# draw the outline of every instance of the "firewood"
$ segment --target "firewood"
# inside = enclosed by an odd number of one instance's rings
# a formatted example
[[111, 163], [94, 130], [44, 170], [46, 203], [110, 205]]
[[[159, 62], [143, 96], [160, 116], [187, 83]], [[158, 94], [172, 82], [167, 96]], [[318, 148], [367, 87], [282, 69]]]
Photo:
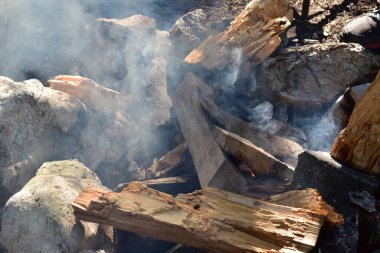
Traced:
[[380, 175], [380, 140], [378, 137], [380, 134], [380, 103], [378, 102], [380, 95], [380, 73], [379, 71], [376, 78], [363, 97], [357, 104], [354, 109], [347, 126], [339, 135], [331, 150], [331, 156], [342, 162], [361, 170], [378, 175]]
[[335, 209], [324, 201], [318, 191], [314, 189], [309, 188], [304, 190], [295, 190], [280, 194], [271, 196], [265, 200], [275, 204], [282, 205], [310, 210], [319, 214], [326, 216], [326, 223], [330, 226], [336, 227], [341, 226], [344, 222], [343, 216], [335, 211]]
[[288, 2], [284, 0], [252, 0], [246, 7], [235, 19], [226, 31], [210, 37], [194, 50], [185, 58], [184, 62], [190, 64], [199, 64], [208, 70], [223, 69], [235, 61], [234, 49], [242, 50], [242, 57], [247, 57], [250, 61], [252, 66], [256, 66], [265, 60], [280, 44], [281, 40], [279, 34], [286, 30], [290, 25], [290, 20], [292, 20], [292, 10]]
[[224, 151], [230, 153], [241, 161], [249, 166], [252, 170], [255, 175], [260, 175], [273, 174], [278, 176], [283, 179], [289, 178], [289, 175], [293, 173], [293, 170], [287, 165], [278, 160], [264, 150], [256, 146], [246, 139], [243, 138], [226, 130], [222, 129], [218, 127], [214, 127], [213, 132], [215, 138], [218, 143]]
[[175, 198], [170, 195], [153, 190], [140, 183], [131, 183], [121, 193], [109, 192], [99, 189], [87, 189], [81, 192], [73, 204], [75, 214], [78, 219], [109, 225], [143, 235], [174, 242], [219, 253], [242, 252], [308, 252], [314, 247], [325, 216], [309, 210], [279, 205], [242, 196], [212, 188], [208, 188], [188, 194], [179, 195]]
[[204, 98], [201, 102], [203, 108], [208, 112], [210, 116], [227, 130], [240, 136], [248, 140], [255, 145], [263, 149], [270, 154], [294, 168], [297, 164], [297, 155], [303, 152], [303, 148], [297, 143], [284, 137], [270, 134], [263, 131], [251, 123], [244, 121], [237, 117], [230, 114], [219, 107], [209, 98]]
[[[208, 87], [201, 80], [191, 73], [189, 73], [181, 85], [176, 91], [174, 105], [177, 118], [184, 137], [187, 144], [195, 165], [201, 186], [206, 187], [208, 185], [235, 192], [241, 192], [242, 188], [246, 183], [242, 174], [225, 158], [223, 153], [213, 136], [209, 128], [207, 120], [201, 107], [200, 96], [198, 93], [199, 86]], [[205, 92], [211, 93], [211, 90], [205, 90]]]
[[153, 162], [149, 169], [154, 175], [156, 177], [161, 177], [165, 175], [174, 168], [178, 166], [183, 160], [184, 157], [187, 150], [187, 146], [184, 142], [182, 144], [173, 149], [166, 154], [158, 160]]
[[100, 85], [89, 79], [79, 76], [67, 76], [61, 75], [56, 77], [53, 79], [48, 81], [50, 88], [64, 92], [69, 94], [76, 98], [82, 102], [87, 106], [95, 110], [107, 113], [114, 113], [119, 112], [122, 107], [126, 108], [128, 104], [133, 100], [131, 96], [127, 94], [118, 92], [111, 89], [106, 88]]
[[[138, 181], [143, 184], [151, 187], [156, 185], [173, 184], [173, 185], [178, 184], [182, 184], [187, 182], [188, 181], [188, 177], [186, 176], [180, 176], [176, 177], [169, 177], [163, 178], [153, 179], [141, 181]], [[117, 187], [113, 190], [116, 191], [121, 191], [121, 190], [129, 185], [129, 183], [124, 183], [117, 185]]]

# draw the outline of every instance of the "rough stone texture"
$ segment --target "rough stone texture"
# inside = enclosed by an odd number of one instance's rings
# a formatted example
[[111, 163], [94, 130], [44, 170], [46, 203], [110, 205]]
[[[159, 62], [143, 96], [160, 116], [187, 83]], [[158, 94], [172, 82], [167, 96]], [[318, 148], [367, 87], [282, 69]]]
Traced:
[[186, 14], [179, 19], [173, 26], [169, 32], [170, 36], [174, 49], [173, 53], [179, 57], [184, 57], [189, 53], [195, 48], [200, 45], [200, 43], [210, 35], [209, 30], [207, 26], [208, 21], [206, 13], [203, 9], [196, 9]]
[[[128, 134], [125, 127], [114, 118], [90, 111], [79, 101], [62, 92], [53, 90], [45, 87], [36, 79], [18, 83], [4, 77], [0, 77], [0, 205], [2, 206], [11, 195], [20, 190], [27, 181], [32, 178], [39, 167], [46, 161], [76, 158], [83, 162], [90, 168], [95, 171], [103, 169], [104, 164], [108, 164], [107, 168], [109, 174], [117, 173], [117, 168], [111, 165], [126, 155]], [[120, 178], [120, 174], [116, 178]]]
[[156, 20], [140, 15], [136, 15], [123, 19], [110, 19], [100, 18], [88, 25], [87, 28], [90, 44], [87, 48], [84, 54], [88, 56], [83, 58], [83, 63], [80, 69], [82, 75], [90, 78], [111, 88], [119, 91], [134, 90], [134, 85], [138, 85], [142, 78], [140, 78], [145, 76], [150, 63], [153, 59], [164, 55], [169, 50], [171, 45], [168, 32], [156, 30]]
[[347, 126], [339, 135], [331, 151], [331, 155], [336, 159], [341, 161], [354, 167], [375, 174], [380, 175], [380, 105], [379, 101], [380, 93], [380, 71], [375, 80], [369, 88], [362, 99], [357, 103]]
[[299, 160], [297, 165], [292, 183], [290, 188], [295, 189], [299, 189], [314, 188], [319, 191], [326, 202], [330, 204], [336, 208], [338, 212], [344, 212], [352, 205], [348, 193], [351, 191], [360, 191], [365, 190], [371, 194], [375, 195], [380, 193], [380, 177], [356, 170], [341, 164], [332, 159], [328, 153], [324, 152], [306, 151], [299, 155]]
[[333, 43], [327, 43], [321, 44], [317, 44], [288, 48], [282, 51], [277, 57], [267, 60], [257, 72], [257, 85], [259, 90], [271, 101], [283, 101], [293, 105], [317, 105], [330, 103], [340, 95], [351, 84], [378, 70], [380, 66], [380, 58], [368, 52], [361, 46], [357, 44]]
[[97, 243], [96, 234], [98, 230], [98, 224], [82, 222], [77, 222], [73, 213], [71, 203], [85, 187], [103, 187], [95, 174], [78, 161], [74, 160], [65, 160], [67, 161], [45, 163], [37, 172], [36, 176], [25, 185], [22, 190], [11, 197], [7, 203], [3, 216], [2, 225], [1, 242], [9, 252], [26, 252], [35, 253], [39, 252], [60, 253], [75, 253], [85, 249], [89, 249]]

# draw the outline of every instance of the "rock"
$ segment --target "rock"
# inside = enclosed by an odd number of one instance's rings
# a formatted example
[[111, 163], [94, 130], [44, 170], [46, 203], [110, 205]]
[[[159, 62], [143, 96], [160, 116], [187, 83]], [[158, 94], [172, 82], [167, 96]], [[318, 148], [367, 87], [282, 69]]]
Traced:
[[166, 69], [167, 63], [165, 59], [161, 58], [157, 58], [152, 61], [152, 67], [149, 73], [149, 77], [145, 91], [148, 103], [147, 110], [148, 117], [152, 121], [151, 125], [157, 127], [162, 126], [166, 124], [170, 121], [171, 117], [171, 113], [170, 111], [173, 105], [171, 99], [168, 95], [168, 91], [166, 73]]
[[368, 52], [361, 46], [357, 44], [333, 43], [318, 44], [287, 48], [277, 56], [268, 60], [263, 64], [262, 68], [257, 71], [257, 85], [259, 90], [271, 101], [281, 101], [299, 107], [326, 105], [338, 97], [351, 84], [378, 70], [380, 66], [380, 58]]
[[3, 216], [2, 225], [1, 242], [8, 252], [48, 252], [55, 253], [70, 252], [75, 253], [85, 249], [90, 249], [96, 245], [98, 241], [97, 235], [99, 227], [98, 224], [83, 222], [77, 222], [71, 206], [72, 201], [76, 198], [83, 189], [87, 187], [101, 187], [105, 189], [95, 174], [78, 161], [74, 160], [65, 160], [67, 161], [45, 163], [37, 172], [36, 176], [25, 185], [22, 190], [11, 197], [8, 201], [5, 208]]
[[87, 57], [82, 59], [83, 63], [80, 68], [81, 74], [107, 86], [118, 91], [133, 91], [139, 84], [148, 71], [150, 62], [155, 58], [162, 56], [170, 49], [170, 44], [169, 33], [157, 30], [156, 20], [140, 15], [135, 15], [128, 18], [122, 19], [111, 19], [99, 18], [87, 26], [87, 30], [90, 42], [84, 53]]
[[196, 9], [186, 14], [179, 19], [173, 26], [169, 32], [172, 43], [175, 51], [173, 53], [181, 58], [185, 56], [189, 53], [195, 48], [200, 45], [201, 42], [207, 38], [210, 34], [209, 28], [207, 27], [208, 21], [206, 13], [203, 9]]
[[344, 225], [336, 229], [323, 231], [320, 235], [316, 248], [320, 248], [321, 252], [357, 252], [358, 236], [358, 229], [359, 209], [351, 203], [349, 196], [349, 191], [360, 191], [365, 190], [369, 193], [375, 195], [380, 193], [380, 178], [376, 176], [353, 169], [343, 165], [335, 161], [325, 152], [320, 152], [306, 151], [299, 155], [299, 160], [295, 172], [293, 180], [288, 190], [313, 188], [317, 190], [326, 202], [332, 206], [341, 214], [343, 214], [345, 222]]
[[367, 84], [363, 84], [355, 86], [350, 88], [349, 94], [351, 98], [356, 102], [354, 103], [358, 103], [360, 99], [364, 96], [365, 93], [368, 89], [371, 84], [372, 83], [365, 83]]
[[324, 152], [305, 151], [299, 155], [299, 159], [290, 189], [299, 189], [314, 188], [319, 191], [323, 198], [339, 212], [345, 214], [348, 210], [352, 209], [352, 204], [349, 198], [349, 192], [354, 191], [361, 191], [365, 190], [370, 194], [375, 196], [380, 193], [380, 177], [356, 170], [341, 164], [332, 159], [328, 153]]
[[[76, 158], [83, 162], [94, 171], [101, 171], [106, 167], [109, 174], [116, 175], [112, 181], [105, 181], [108, 185], [112, 186], [114, 179], [123, 180], [122, 172], [118, 167], [123, 165], [121, 159], [127, 156], [130, 135], [134, 135], [114, 117], [109, 116], [89, 110], [79, 101], [62, 92], [46, 88], [37, 79], [18, 83], [4, 77], [0, 77], [0, 206], [4, 205], [5, 201], [16, 192], [20, 190], [27, 181], [34, 176], [38, 168], [46, 161]], [[116, 162], [120, 166], [115, 166]]]
[[349, 122], [347, 126], [339, 135], [334, 145], [331, 150], [331, 155], [336, 159], [364, 171], [380, 175], [380, 140], [378, 137], [380, 134], [380, 105], [379, 101], [380, 91], [380, 71], [375, 80], [369, 88], [362, 99], [356, 105]]

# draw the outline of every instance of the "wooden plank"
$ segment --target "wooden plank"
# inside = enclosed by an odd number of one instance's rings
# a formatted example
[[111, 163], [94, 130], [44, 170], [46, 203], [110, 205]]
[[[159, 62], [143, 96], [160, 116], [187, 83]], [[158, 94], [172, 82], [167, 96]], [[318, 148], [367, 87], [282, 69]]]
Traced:
[[255, 145], [261, 148], [283, 162], [293, 167], [297, 166], [298, 155], [305, 150], [297, 143], [291, 140], [281, 136], [273, 135], [263, 131], [251, 123], [244, 121], [239, 118], [228, 113], [216, 105], [212, 99], [206, 97], [201, 100], [202, 107], [213, 119], [227, 130], [240, 136], [248, 140]]
[[208, 185], [235, 192], [241, 192], [245, 183], [244, 177], [231, 163], [226, 160], [222, 151], [211, 133], [207, 120], [201, 107], [200, 97], [198, 91], [202, 87], [202, 92], [212, 93], [209, 87], [193, 74], [189, 73], [181, 85], [177, 90], [175, 94], [174, 106], [177, 118], [183, 135], [187, 144], [195, 165], [201, 186], [204, 187]]
[[98, 189], [86, 189], [80, 194], [73, 204], [75, 214], [78, 219], [109, 225], [143, 235], [174, 242], [193, 247], [205, 249], [211, 252], [227, 253], [272, 252], [307, 252], [314, 247], [325, 216], [309, 210], [278, 205], [211, 188], [206, 189], [188, 194], [180, 195], [175, 198], [170, 195], [153, 190], [135, 181], [120, 193], [108, 192]]
[[185, 154], [187, 150], [187, 146], [184, 142], [182, 144], [171, 150], [169, 152], [159, 159], [154, 161], [152, 165], [147, 169], [149, 170], [153, 173], [155, 177], [161, 177], [165, 175], [170, 171], [181, 164], [184, 158]]
[[292, 176], [293, 170], [289, 166], [283, 163], [268, 153], [264, 150], [256, 146], [246, 139], [243, 138], [226, 130], [220, 128], [216, 126], [212, 131], [214, 135], [216, 140], [222, 149], [223, 150], [231, 154], [250, 167], [255, 175], [265, 175], [270, 174], [275, 175], [284, 180]]

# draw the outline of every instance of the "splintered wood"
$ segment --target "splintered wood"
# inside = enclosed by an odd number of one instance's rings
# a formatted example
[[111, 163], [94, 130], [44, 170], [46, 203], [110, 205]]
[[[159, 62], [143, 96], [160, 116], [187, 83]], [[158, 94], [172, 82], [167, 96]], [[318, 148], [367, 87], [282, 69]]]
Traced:
[[376, 78], [362, 98], [355, 107], [346, 128], [340, 133], [333, 146], [331, 152], [331, 156], [338, 160], [348, 164], [358, 169], [375, 174], [380, 175], [380, 138], [376, 137], [380, 135], [380, 105], [379, 101], [380, 91], [380, 71], [379, 71]]
[[199, 64], [208, 70], [223, 69], [228, 66], [236, 64], [237, 55], [248, 58], [253, 66], [257, 65], [264, 61], [280, 44], [281, 40], [279, 34], [286, 30], [290, 25], [292, 18], [292, 10], [287, 0], [252, 0], [246, 7], [234, 20], [228, 30], [224, 32], [210, 37], [194, 50], [185, 58], [184, 62], [190, 64]]
[[242, 196], [212, 188], [208, 188], [188, 194], [173, 196], [153, 190], [138, 182], [133, 182], [120, 193], [110, 192], [99, 189], [87, 189], [81, 192], [73, 204], [76, 217], [82, 220], [105, 224], [140, 234], [207, 250], [211, 252], [227, 253], [270, 252], [307, 252], [314, 247], [321, 227], [325, 219], [325, 215], [305, 209], [283, 206]]
[[216, 140], [223, 150], [231, 154], [235, 157], [249, 166], [252, 170], [255, 175], [262, 175], [273, 174], [278, 176], [283, 179], [289, 178], [289, 176], [293, 170], [283, 163], [262, 149], [256, 146], [247, 140], [239, 136], [221, 128], [216, 127], [212, 130]]

